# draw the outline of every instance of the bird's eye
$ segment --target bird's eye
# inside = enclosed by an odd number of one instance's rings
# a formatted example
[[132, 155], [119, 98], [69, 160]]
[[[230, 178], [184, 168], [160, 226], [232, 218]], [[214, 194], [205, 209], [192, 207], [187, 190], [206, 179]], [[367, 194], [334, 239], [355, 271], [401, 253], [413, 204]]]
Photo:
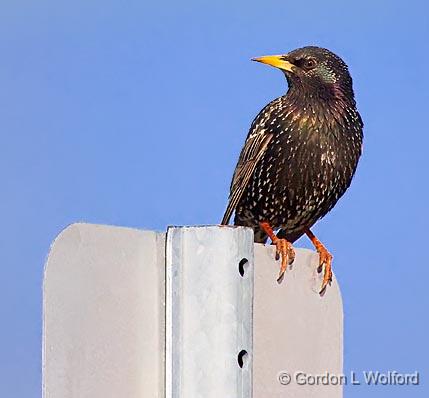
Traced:
[[311, 58], [309, 59], [307, 59], [304, 64], [304, 67], [309, 70], [309, 69], [313, 69], [316, 65], [317, 63], [315, 59]]

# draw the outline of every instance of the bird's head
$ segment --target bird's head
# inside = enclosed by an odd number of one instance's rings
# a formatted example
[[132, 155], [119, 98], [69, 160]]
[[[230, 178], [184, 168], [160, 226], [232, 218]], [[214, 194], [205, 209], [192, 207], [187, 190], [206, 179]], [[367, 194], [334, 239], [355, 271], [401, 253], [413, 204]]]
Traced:
[[326, 49], [313, 46], [309, 46], [294, 50], [284, 55], [278, 55], [258, 57], [252, 60], [276, 67], [284, 72], [288, 81], [290, 89], [294, 90], [303, 91], [310, 95], [331, 96], [346, 96], [353, 100], [352, 80], [345, 62], [339, 57], [330, 51]]

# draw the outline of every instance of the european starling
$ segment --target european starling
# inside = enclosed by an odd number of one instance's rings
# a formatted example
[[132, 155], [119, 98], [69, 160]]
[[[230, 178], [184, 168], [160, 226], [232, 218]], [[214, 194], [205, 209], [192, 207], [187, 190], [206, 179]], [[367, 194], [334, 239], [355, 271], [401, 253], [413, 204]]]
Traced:
[[[281, 257], [281, 266], [278, 281], [281, 281], [288, 265], [292, 263], [295, 255], [291, 244], [304, 234], [310, 238], [319, 254], [319, 272], [324, 272], [321, 295], [332, 280], [332, 256], [309, 229], [331, 210], [350, 185], [362, 150], [363, 122], [356, 108], [351, 76], [343, 60], [327, 49], [311, 46], [294, 50], [284, 55], [264, 56], [253, 60], [279, 68], [285, 74], [289, 87], [287, 93], [266, 105], [253, 121], [235, 170], [231, 184], [229, 202], [221, 224], [228, 224], [231, 215], [235, 211], [234, 225], [253, 227], [255, 234], [255, 242], [266, 243], [268, 236], [277, 249], [277, 259]], [[272, 230], [280, 230], [276, 235]]]

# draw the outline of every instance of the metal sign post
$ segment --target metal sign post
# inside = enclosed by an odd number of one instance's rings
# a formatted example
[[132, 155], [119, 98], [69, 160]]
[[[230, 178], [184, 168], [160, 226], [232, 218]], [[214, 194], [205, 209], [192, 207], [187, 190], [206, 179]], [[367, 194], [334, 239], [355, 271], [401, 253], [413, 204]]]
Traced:
[[292, 268], [288, 270], [281, 285], [276, 282], [279, 264], [274, 259], [274, 247], [253, 244], [252, 229], [214, 226], [192, 227], [172, 227], [165, 233], [99, 225], [75, 224], [65, 229], [53, 242], [45, 268], [43, 313], [43, 398], [275, 398], [280, 397], [307, 398], [342, 398], [342, 386], [335, 383], [317, 384], [312, 377], [342, 374], [343, 318], [341, 296], [335, 279], [323, 298], [318, 293], [322, 277], [317, 272], [318, 255], [310, 250], [296, 249], [296, 258]]

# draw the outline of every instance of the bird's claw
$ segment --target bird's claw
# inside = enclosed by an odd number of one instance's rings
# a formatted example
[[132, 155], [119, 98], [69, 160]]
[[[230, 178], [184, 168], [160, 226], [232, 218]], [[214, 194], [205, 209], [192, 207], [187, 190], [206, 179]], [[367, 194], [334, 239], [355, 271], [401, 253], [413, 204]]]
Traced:
[[331, 285], [332, 281], [332, 262], [333, 256], [325, 249], [319, 251], [319, 265], [317, 270], [320, 274], [321, 273], [324, 267], [324, 272], [322, 284], [321, 289], [319, 292], [320, 295], [323, 296], [325, 292], [328, 285], [328, 284]]
[[277, 239], [275, 243], [276, 247], [276, 260], [279, 260], [281, 257], [281, 265], [279, 275], [277, 282], [279, 283], [282, 281], [288, 265], [292, 264], [295, 258], [295, 253], [292, 244], [285, 239]]

